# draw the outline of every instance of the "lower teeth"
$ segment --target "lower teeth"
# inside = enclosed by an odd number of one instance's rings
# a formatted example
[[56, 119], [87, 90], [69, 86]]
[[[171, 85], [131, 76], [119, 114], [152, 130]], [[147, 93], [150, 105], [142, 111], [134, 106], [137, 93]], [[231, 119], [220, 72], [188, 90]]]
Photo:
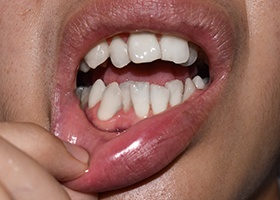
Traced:
[[204, 90], [209, 81], [209, 78], [202, 79], [199, 75], [193, 78], [194, 79], [187, 78], [184, 84], [179, 80], [175, 80], [168, 82], [163, 86], [147, 83], [149, 82], [136, 82], [130, 81], [119, 84], [115, 82], [105, 86], [104, 82], [100, 79], [95, 82], [92, 87], [81, 87], [77, 88], [76, 92], [79, 98], [83, 109], [87, 108], [91, 109], [100, 103], [97, 112], [97, 118], [102, 121], [106, 121], [112, 118], [121, 110], [126, 113], [133, 108], [137, 117], [141, 119], [148, 117], [152, 113], [153, 115], [161, 113], [165, 111], [170, 107], [173, 107], [189, 99], [196, 90]]

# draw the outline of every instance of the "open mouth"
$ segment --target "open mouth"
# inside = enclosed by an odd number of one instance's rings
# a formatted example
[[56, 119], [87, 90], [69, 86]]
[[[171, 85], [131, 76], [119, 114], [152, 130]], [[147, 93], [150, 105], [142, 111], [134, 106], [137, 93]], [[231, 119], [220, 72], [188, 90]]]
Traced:
[[55, 135], [62, 139], [81, 146], [89, 152], [90, 156], [89, 171], [78, 179], [67, 183], [68, 186], [74, 189], [87, 192], [101, 192], [117, 189], [131, 185], [150, 177], [164, 168], [186, 149], [202, 123], [210, 112], [221, 92], [233, 59], [233, 33], [231, 21], [223, 9], [204, 2], [187, 0], [169, 1], [144, 1], [136, 5], [133, 0], [123, 1], [102, 1], [89, 5], [71, 19], [65, 28], [59, 62], [55, 79], [56, 84], [52, 110], [52, 129]]
[[208, 84], [210, 83], [209, 70], [205, 60], [205, 56], [199, 47], [183, 39], [174, 36], [160, 35], [145, 32], [143, 33], [132, 33], [123, 39], [116, 35], [113, 39], [102, 41], [89, 51], [80, 65], [80, 70], [78, 74], [76, 93], [80, 100], [81, 106], [85, 111], [88, 118], [95, 127], [101, 130], [120, 133], [142, 120], [163, 112], [186, 101], [198, 90], [206, 89]]

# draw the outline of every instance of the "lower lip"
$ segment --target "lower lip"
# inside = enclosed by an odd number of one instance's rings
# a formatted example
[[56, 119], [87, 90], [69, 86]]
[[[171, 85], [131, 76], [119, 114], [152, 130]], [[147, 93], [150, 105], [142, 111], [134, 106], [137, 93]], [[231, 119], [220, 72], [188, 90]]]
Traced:
[[[102, 192], [122, 188], [134, 184], [147, 178], [160, 171], [170, 163], [187, 148], [200, 126], [205, 120], [213, 107], [225, 83], [226, 77], [230, 68], [231, 58], [230, 52], [232, 43], [224, 52], [215, 50], [220, 47], [227, 47], [227, 44], [220, 46], [213, 42], [208, 38], [200, 43], [207, 45], [207, 55], [214, 57], [217, 60], [212, 60], [214, 68], [211, 75], [212, 82], [206, 90], [196, 92], [191, 99], [176, 107], [172, 108], [161, 114], [146, 119], [134, 125], [119, 135], [103, 132], [93, 127], [80, 107], [79, 102], [73, 91], [75, 80], [75, 70], [68, 68], [69, 64], [69, 57], [76, 55], [81, 49], [76, 49], [63, 59], [61, 59], [56, 78], [58, 81], [55, 93], [52, 115], [52, 129], [55, 135], [62, 139], [78, 145], [86, 149], [90, 155], [89, 168], [88, 172], [75, 180], [65, 183], [69, 187], [75, 190], [86, 192]], [[223, 61], [219, 62], [222, 59], [217, 59], [217, 53], [226, 52], [226, 54], [220, 54]], [[84, 44], [79, 46], [87, 46], [89, 42], [85, 40]], [[70, 78], [70, 83], [65, 83], [65, 78]], [[68, 39], [76, 38], [70, 34]], [[72, 45], [65, 45], [67, 50]], [[199, 39], [199, 36], [194, 35], [193, 38]], [[227, 37], [224, 33], [220, 37]], [[226, 28], [229, 26], [226, 19]], [[222, 45], [224, 40], [220, 39]], [[209, 9], [205, 9], [208, 13]]]
[[220, 91], [224, 77], [214, 81], [207, 90], [198, 92], [188, 101], [163, 113], [144, 120], [131, 127], [120, 135], [102, 132], [94, 128], [87, 119], [84, 112], [80, 109], [78, 100], [72, 93], [61, 102], [60, 111], [61, 115], [56, 123], [55, 129], [58, 136], [62, 139], [76, 144], [85, 148], [90, 154], [89, 171], [76, 180], [65, 183], [67, 186], [73, 189], [86, 192], [102, 192], [122, 188], [131, 185], [147, 178], [158, 172], [165, 167], [177, 157], [188, 146], [198, 129], [209, 113]]

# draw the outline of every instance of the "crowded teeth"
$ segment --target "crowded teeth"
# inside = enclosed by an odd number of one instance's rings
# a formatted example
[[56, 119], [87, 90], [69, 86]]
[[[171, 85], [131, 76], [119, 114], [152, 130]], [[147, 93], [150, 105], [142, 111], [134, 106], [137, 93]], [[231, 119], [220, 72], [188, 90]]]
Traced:
[[187, 41], [181, 38], [176, 37], [167, 35], [165, 35], [161, 37], [160, 41], [160, 45], [161, 49], [162, 57], [161, 59], [165, 61], [171, 61], [177, 64], [179, 64], [186, 63], [189, 59], [189, 46]]
[[122, 102], [121, 91], [119, 87], [118, 83], [114, 82], [110, 84], [109, 84], [104, 92], [103, 97], [100, 104], [97, 115], [99, 119], [105, 121], [111, 119], [122, 107]]
[[128, 64], [130, 63], [130, 59], [128, 53], [128, 48], [126, 43], [119, 37], [114, 37], [109, 47], [110, 52], [110, 56], [112, 64], [116, 67], [118, 68], [122, 68]]
[[100, 43], [88, 52], [88, 53], [84, 58], [87, 64], [88, 64], [90, 68], [94, 69], [107, 60], [109, 56], [109, 47], [107, 41], [104, 41]]
[[168, 82], [163, 86], [158, 85], [147, 82], [138, 82], [128, 81], [120, 84], [113, 82], [106, 87], [103, 81], [99, 79], [94, 83], [92, 87], [84, 88], [77, 88], [76, 95], [80, 98], [82, 107], [85, 108], [85, 104], [88, 103], [89, 110], [100, 103], [97, 109], [97, 116], [99, 120], [106, 121], [110, 119], [122, 109], [126, 113], [133, 109], [136, 115], [141, 119], [143, 119], [150, 116], [150, 112], [155, 115], [163, 112], [169, 108], [167, 107], [173, 107], [187, 100], [193, 95], [196, 90], [202, 90], [206, 88], [206, 84], [202, 78], [198, 76], [192, 79], [187, 78], [184, 86], [181, 80], [175, 80]]
[[200, 76], [197, 76], [193, 78], [193, 82], [195, 85], [197, 89], [205, 89], [206, 86], [204, 81], [203, 80]]
[[150, 108], [150, 99], [149, 95], [150, 91], [150, 84], [147, 82], [133, 82], [130, 87], [131, 97], [135, 113], [139, 118], [146, 118], [148, 115]]
[[196, 91], [196, 87], [192, 80], [189, 78], [187, 78], [185, 82], [185, 88], [183, 96], [183, 101], [188, 100], [186, 99], [190, 99], [188, 98]]
[[92, 108], [102, 99], [104, 91], [105, 91], [106, 87], [104, 83], [101, 79], [98, 79], [93, 85], [90, 91], [89, 95], [89, 99], [88, 104], [89, 108]]
[[[81, 107], [85, 108], [87, 103], [89, 110], [98, 105], [97, 109], [97, 118], [102, 121], [107, 121], [117, 114], [121, 109], [126, 113], [133, 109], [136, 116], [143, 119], [153, 114], [158, 114], [189, 99], [197, 89], [202, 90], [206, 88], [209, 81], [207, 77], [203, 79], [199, 75], [192, 79], [187, 78], [184, 83], [180, 80], [175, 80], [168, 82], [163, 86], [152, 84], [148, 82], [139, 82], [129, 81], [121, 83], [113, 82], [107, 86], [100, 78], [90, 87], [83, 87], [76, 89], [81, 102]], [[198, 47], [181, 38], [168, 35], [158, 35], [146, 32], [140, 33], [131, 33], [126, 40], [117, 35], [111, 39], [102, 41], [89, 51], [80, 65], [80, 71], [86, 73], [91, 69], [95, 69], [100, 66], [105, 68], [111, 64], [117, 68], [122, 68], [126, 66], [131, 62], [138, 64], [152, 62], [159, 59], [184, 66], [191, 66], [198, 60]], [[110, 64], [109, 57], [111, 61]], [[193, 73], [194, 71], [189, 71]]]
[[128, 112], [132, 106], [131, 94], [130, 89], [132, 82], [124, 82], [120, 84], [120, 88], [122, 93], [122, 97], [123, 109], [125, 112]]
[[150, 33], [134, 33], [129, 36], [128, 41], [128, 46], [130, 59], [135, 63], [145, 63], [154, 61], [161, 58], [161, 52], [159, 43], [156, 36], [154, 34]]
[[158, 114], [166, 110], [168, 106], [169, 101], [170, 93], [168, 89], [162, 86], [152, 84], [150, 88], [150, 100], [153, 113], [154, 114]]
[[165, 85], [165, 87], [169, 89], [170, 93], [170, 98], [169, 102], [171, 107], [175, 106], [181, 103], [182, 102], [182, 98], [183, 90], [184, 87], [182, 82], [178, 80], [172, 80], [174, 81], [167, 82]]
[[191, 66], [196, 61], [198, 57], [197, 46], [181, 38], [174, 36], [167, 35], [157, 36], [155, 34], [146, 32], [140, 33], [131, 33], [128, 38], [126, 42], [118, 36], [113, 37], [110, 44], [105, 40], [98, 44], [88, 52], [88, 54], [84, 57], [85, 62], [81, 62], [80, 69], [82, 72], [87, 73], [90, 69], [90, 68], [94, 69], [99, 66], [107, 67], [108, 63], [109, 56], [112, 64], [117, 68], [122, 68], [128, 65], [131, 61], [137, 64], [151, 62], [160, 59], [165, 61], [169, 61], [184, 66]]

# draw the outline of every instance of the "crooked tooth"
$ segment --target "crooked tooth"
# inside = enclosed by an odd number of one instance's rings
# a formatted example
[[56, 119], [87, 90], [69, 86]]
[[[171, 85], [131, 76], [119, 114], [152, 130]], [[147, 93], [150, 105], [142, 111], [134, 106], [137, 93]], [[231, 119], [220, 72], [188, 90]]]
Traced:
[[130, 87], [131, 97], [131, 99], [133, 104], [134, 110], [136, 114], [139, 118], [146, 118], [148, 115], [150, 108], [150, 100], [149, 95], [150, 89], [150, 84], [147, 82], [133, 82]]
[[185, 82], [185, 88], [183, 97], [183, 101], [187, 100], [196, 90], [196, 87], [192, 80], [189, 78], [187, 78]]
[[132, 82], [124, 82], [120, 84], [120, 87], [122, 95], [122, 100], [123, 110], [126, 112], [128, 112], [132, 106], [131, 95], [130, 89]]
[[92, 49], [91, 49], [85, 57], [84, 59], [89, 66], [90, 67], [94, 69], [101, 64], [107, 60], [109, 56], [109, 47], [107, 41], [103, 41], [97, 45]]
[[150, 97], [151, 105], [153, 113], [154, 114], [158, 114], [166, 110], [169, 102], [170, 93], [168, 89], [162, 86], [152, 84], [150, 88]]
[[128, 48], [126, 43], [119, 37], [114, 37], [109, 47], [110, 53], [110, 57], [113, 65], [118, 68], [122, 68], [128, 64], [130, 63], [130, 59], [128, 53]]
[[162, 55], [162, 60], [169, 61], [171, 61], [177, 64], [179, 64], [187, 62], [189, 58], [189, 46], [187, 41], [181, 38], [176, 37], [167, 35], [163, 35], [161, 38], [160, 42], [160, 46]]
[[171, 107], [175, 106], [181, 103], [182, 102], [183, 92], [184, 87], [182, 81], [178, 80], [172, 80], [174, 81], [167, 82], [165, 85], [165, 87], [169, 89], [170, 93], [170, 98], [169, 102]]
[[193, 79], [193, 81], [197, 89], [205, 89], [206, 85], [202, 78], [199, 76], [195, 76]]
[[104, 90], [105, 92], [106, 87], [104, 83], [101, 79], [98, 79], [93, 85], [90, 91], [89, 96], [88, 104], [89, 108], [93, 108], [99, 101], [101, 101], [103, 94]]
[[193, 44], [189, 44], [189, 48], [190, 54], [188, 61], [186, 63], [180, 64], [183, 66], [190, 66], [195, 63], [198, 57], [197, 47]]
[[134, 33], [129, 36], [128, 41], [128, 47], [130, 59], [135, 63], [144, 63], [151, 62], [153, 61], [161, 58], [161, 52], [159, 43], [155, 35], [151, 33]]
[[119, 87], [118, 83], [114, 82], [110, 84], [109, 84], [104, 92], [99, 108], [97, 114], [97, 116], [100, 120], [105, 121], [111, 119], [122, 107], [122, 102], [121, 91]]

